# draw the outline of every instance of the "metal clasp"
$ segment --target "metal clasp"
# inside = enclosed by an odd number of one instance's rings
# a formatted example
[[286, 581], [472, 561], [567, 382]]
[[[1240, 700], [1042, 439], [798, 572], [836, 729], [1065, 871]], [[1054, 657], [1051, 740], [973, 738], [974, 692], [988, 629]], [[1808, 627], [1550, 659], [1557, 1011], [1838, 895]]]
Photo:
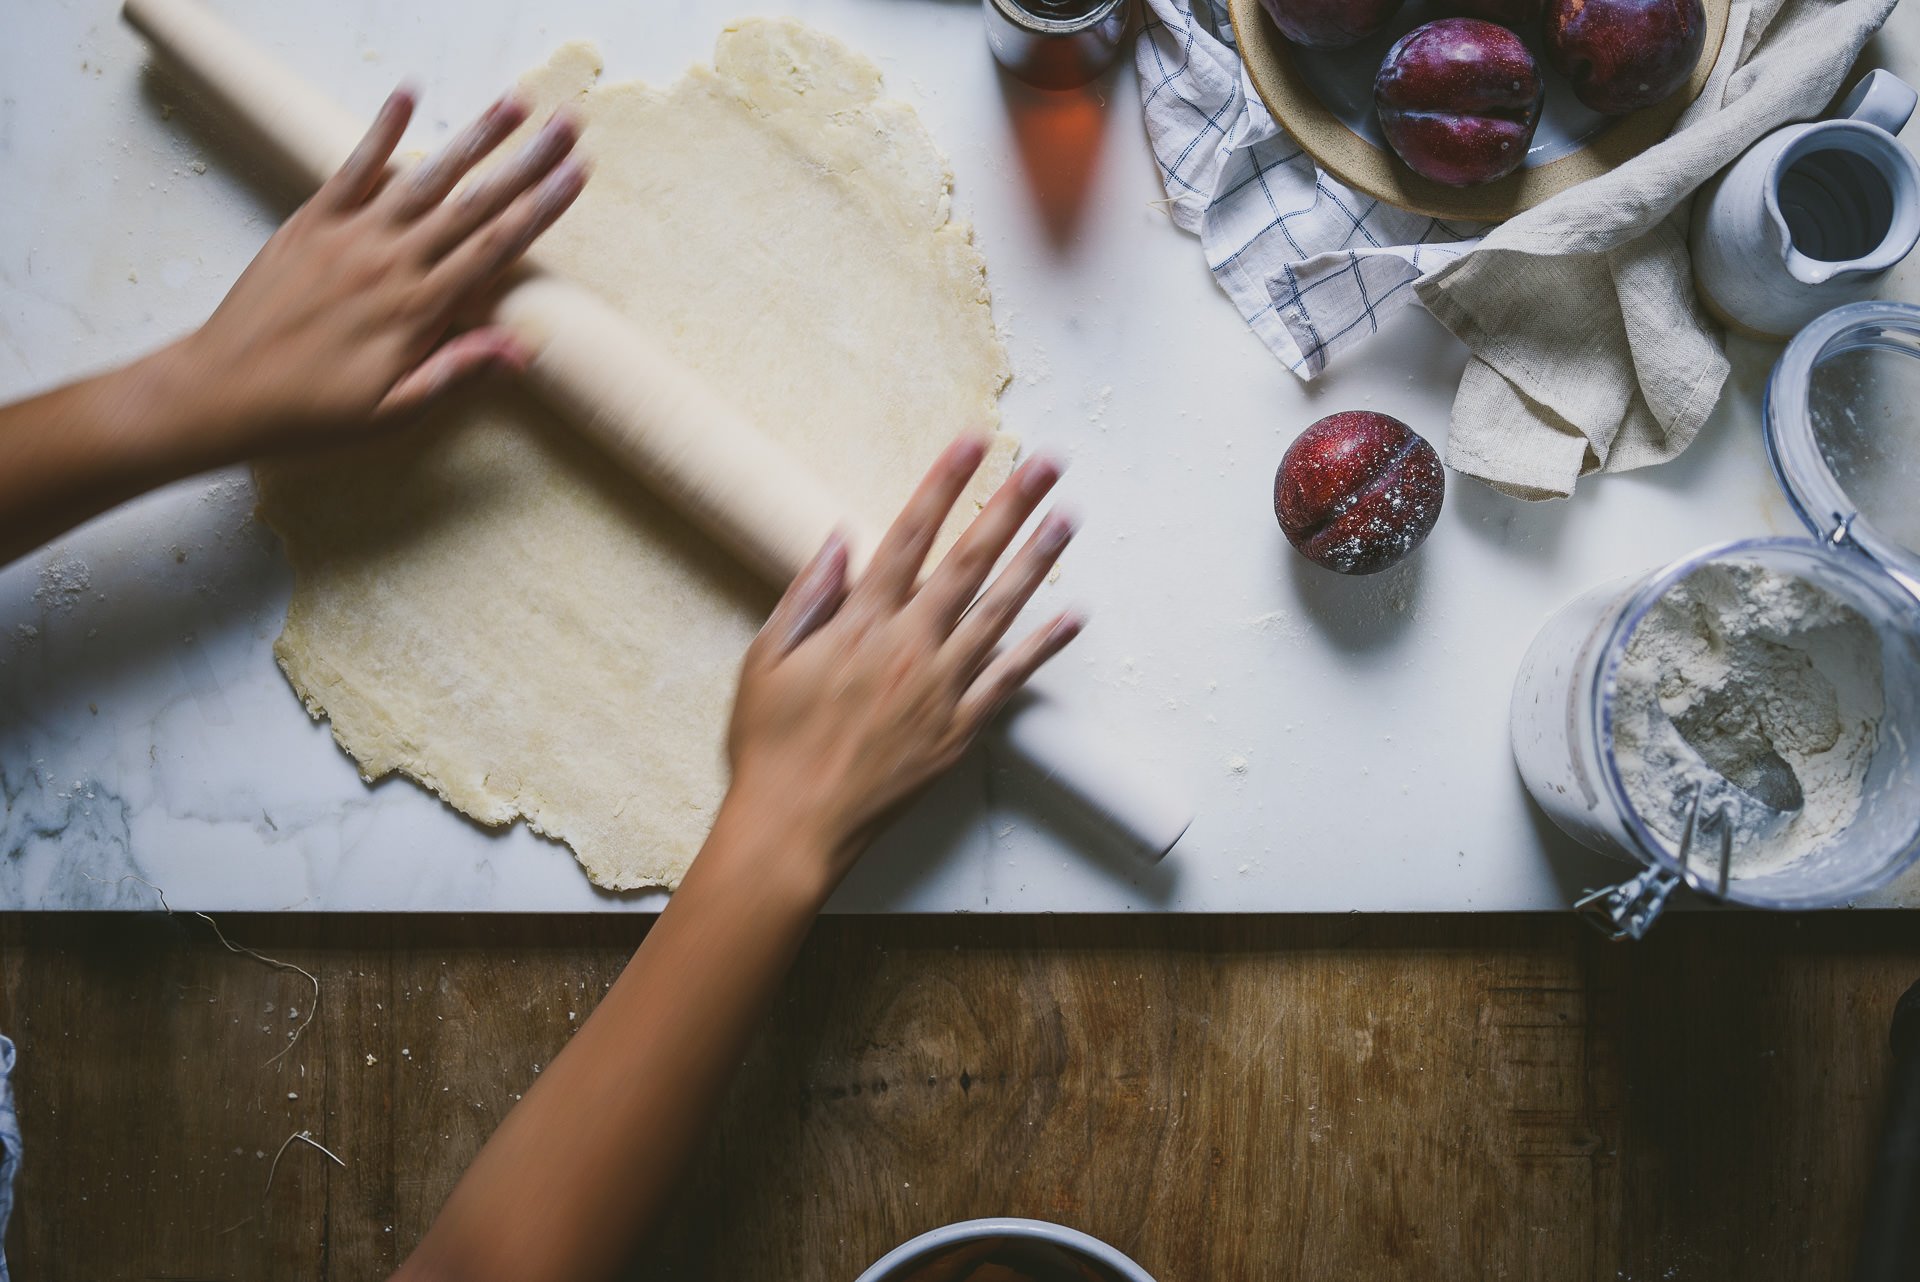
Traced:
[[1619, 884], [1589, 892], [1572, 906], [1578, 914], [1612, 942], [1641, 939], [1663, 910], [1670, 893], [1683, 882], [1678, 874], [1654, 866]]
[[1837, 549], [1845, 549], [1857, 551], [1864, 551], [1852, 533], [1851, 526], [1857, 514], [1844, 515], [1836, 511], [1832, 515], [1836, 526], [1828, 537], [1828, 544]]
[[1711, 888], [1690, 871], [1691, 856], [1702, 825], [1700, 814], [1704, 783], [1695, 785], [1687, 822], [1676, 857], [1680, 872], [1650, 866], [1622, 883], [1589, 892], [1573, 905], [1575, 911], [1611, 941], [1641, 940], [1664, 909], [1671, 893], [1683, 882], [1701, 893], [1724, 902], [1728, 898], [1733, 824], [1725, 805], [1716, 807], [1708, 818], [1718, 833], [1718, 858], [1715, 882]]

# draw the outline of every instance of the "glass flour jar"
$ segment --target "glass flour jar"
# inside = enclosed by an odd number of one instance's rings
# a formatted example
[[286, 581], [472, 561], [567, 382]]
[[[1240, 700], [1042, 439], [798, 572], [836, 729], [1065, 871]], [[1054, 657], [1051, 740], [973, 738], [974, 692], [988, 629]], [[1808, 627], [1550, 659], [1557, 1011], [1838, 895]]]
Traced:
[[[1557, 826], [1587, 847], [1637, 862], [1642, 870], [1619, 885], [1589, 894], [1578, 906], [1601, 917], [1615, 936], [1639, 938], [1682, 882], [1709, 896], [1762, 908], [1805, 909], [1838, 905], [1887, 883], [1920, 857], [1920, 550], [1920, 306], [1871, 301], [1836, 309], [1806, 326], [1783, 353], [1768, 381], [1763, 410], [1766, 444], [1777, 478], [1814, 537], [1757, 539], [1705, 548], [1664, 567], [1598, 587], [1565, 606], [1540, 630], [1521, 665], [1510, 710], [1515, 759], [1529, 792]], [[1757, 565], [1811, 582], [1866, 618], [1880, 644], [1883, 707], [1858, 809], [1847, 827], [1800, 859], [1747, 876], [1729, 872], [1730, 854], [1660, 836], [1630, 801], [1615, 737], [1621, 670], [1636, 629], [1666, 593], [1703, 566], [1724, 561]]]

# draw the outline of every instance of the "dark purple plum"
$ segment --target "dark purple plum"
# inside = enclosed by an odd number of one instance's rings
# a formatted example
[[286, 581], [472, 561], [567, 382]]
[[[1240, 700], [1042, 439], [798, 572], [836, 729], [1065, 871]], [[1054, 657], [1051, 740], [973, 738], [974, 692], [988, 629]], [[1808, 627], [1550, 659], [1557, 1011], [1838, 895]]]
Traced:
[[1342, 574], [1363, 575], [1385, 570], [1411, 554], [1434, 528], [1444, 501], [1444, 469], [1433, 447], [1401, 421], [1373, 411], [1349, 411], [1333, 414], [1309, 426], [1286, 451], [1275, 479], [1275, 512], [1285, 536], [1300, 553], [1319, 564]]
[[1351, 46], [1384, 28], [1405, 0], [1261, 0], [1282, 35], [1294, 43], [1315, 48], [1337, 49]]
[[1706, 17], [1702, 0], [1552, 0], [1545, 15], [1544, 38], [1549, 62], [1570, 81], [1578, 99], [1593, 110], [1619, 116], [1661, 102], [1687, 82], [1701, 56], [1706, 36]]
[[1506, 28], [1479, 19], [1453, 18], [1426, 23], [1401, 38], [1388, 53], [1375, 79], [1374, 98], [1382, 129], [1392, 148], [1412, 170], [1434, 181], [1454, 186], [1469, 186], [1490, 182], [1509, 174], [1522, 164], [1540, 117], [1545, 88], [1538, 66], [1519, 38]]

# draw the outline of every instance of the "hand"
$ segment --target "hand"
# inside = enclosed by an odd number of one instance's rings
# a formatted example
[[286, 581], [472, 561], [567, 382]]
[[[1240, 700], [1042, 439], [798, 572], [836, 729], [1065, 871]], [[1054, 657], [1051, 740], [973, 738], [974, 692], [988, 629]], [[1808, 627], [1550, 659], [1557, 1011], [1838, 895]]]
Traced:
[[729, 736], [734, 783], [701, 853], [620, 979], [488, 1142], [399, 1276], [569, 1282], [618, 1277], [642, 1236], [684, 1186], [684, 1172], [823, 901], [885, 818], [958, 757], [974, 735], [1021, 684], [1080, 630], [1079, 618], [1065, 613], [1003, 653], [997, 644], [1072, 536], [1068, 520], [1050, 514], [1004, 572], [981, 593], [995, 563], [1060, 474], [1057, 465], [1039, 458], [1019, 469], [925, 582], [917, 582], [938, 531], [984, 455], [983, 441], [966, 436], [945, 450], [876, 551], [872, 565], [849, 590], [846, 547], [835, 537], [792, 584], [747, 654]]
[[1003, 652], [999, 642], [1072, 537], [1072, 523], [1059, 513], [1049, 514], [1003, 573], [982, 593], [981, 586], [1017, 532], [1059, 477], [1059, 467], [1043, 457], [1020, 466], [924, 584], [917, 581], [940, 527], [984, 455], [984, 441], [968, 435], [947, 447], [883, 540], [868, 571], [848, 590], [846, 546], [833, 537], [787, 591], [746, 656], [728, 742], [734, 780], [728, 801], [770, 811], [799, 838], [792, 848], [821, 851], [828, 859], [823, 890], [830, 890], [893, 812], [960, 757], [973, 738], [1033, 672], [1073, 639], [1084, 621], [1065, 612]]
[[511, 333], [500, 327], [480, 327], [445, 339], [458, 316], [474, 307], [581, 192], [587, 171], [571, 153], [579, 132], [571, 117], [558, 114], [520, 153], [449, 200], [456, 184], [525, 120], [528, 109], [510, 97], [499, 100], [436, 156], [407, 170], [389, 171], [388, 163], [414, 109], [413, 95], [403, 88], [392, 94], [356, 150], [338, 172], [276, 232], [203, 327], [172, 350], [177, 381], [201, 403], [198, 418], [216, 437], [197, 452], [242, 455], [309, 443], [403, 415], [462, 377], [488, 367], [521, 367], [531, 356]]

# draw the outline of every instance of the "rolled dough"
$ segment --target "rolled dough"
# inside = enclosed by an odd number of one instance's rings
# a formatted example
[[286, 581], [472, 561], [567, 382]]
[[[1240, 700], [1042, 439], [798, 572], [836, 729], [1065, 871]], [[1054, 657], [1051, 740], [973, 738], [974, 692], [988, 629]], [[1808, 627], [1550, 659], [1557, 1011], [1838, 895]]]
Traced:
[[[297, 582], [276, 654], [294, 688], [371, 780], [398, 770], [486, 824], [527, 823], [570, 846], [596, 885], [616, 889], [676, 885], [700, 846], [725, 787], [724, 735], [737, 667], [773, 596], [584, 441], [516, 391], [495, 387], [467, 396], [407, 433], [331, 456], [259, 466], [260, 516], [282, 536]], [[601, 63], [591, 46], [570, 43], [521, 83], [543, 117], [560, 102], [577, 102], [595, 174], [581, 199], [540, 244], [542, 261], [601, 292], [805, 458], [876, 526], [888, 522], [942, 446], [966, 426], [994, 426], [1007, 367], [971, 229], [949, 218], [950, 169], [909, 106], [881, 99], [877, 68], [833, 38], [791, 20], [742, 22], [719, 37], [714, 68], [696, 66], [664, 93], [637, 82], [595, 87]], [[992, 453], [946, 536], [949, 540], [1009, 470], [1016, 443], [996, 431]]]

